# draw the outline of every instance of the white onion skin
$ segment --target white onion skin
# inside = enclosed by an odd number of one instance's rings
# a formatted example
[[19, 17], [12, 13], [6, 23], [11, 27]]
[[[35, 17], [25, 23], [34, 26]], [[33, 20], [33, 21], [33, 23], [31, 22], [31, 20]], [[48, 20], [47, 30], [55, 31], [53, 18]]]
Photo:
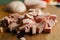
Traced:
[[47, 4], [45, 1], [39, 0], [25, 0], [24, 2], [26, 6], [30, 7], [34, 7], [33, 8], [35, 7], [36, 8], [45, 8]]

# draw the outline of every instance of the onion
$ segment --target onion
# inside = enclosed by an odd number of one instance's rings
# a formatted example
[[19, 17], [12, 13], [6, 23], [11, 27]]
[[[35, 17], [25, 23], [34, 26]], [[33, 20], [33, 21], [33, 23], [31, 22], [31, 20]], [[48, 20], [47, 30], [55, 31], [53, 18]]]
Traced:
[[22, 13], [26, 11], [26, 7], [23, 2], [19, 1], [14, 1], [10, 2], [7, 6], [8, 10], [12, 11], [10, 12], [15, 12]]
[[45, 1], [39, 0], [26, 0], [24, 1], [25, 5], [27, 5], [29, 8], [31, 6], [37, 8], [45, 8], [47, 4]]
[[24, 3], [28, 6], [39, 4], [39, 1], [37, 0], [25, 0]]
[[45, 1], [39, 1], [41, 2], [37, 5], [35, 5], [35, 7], [40, 8], [46, 8], [47, 4]]

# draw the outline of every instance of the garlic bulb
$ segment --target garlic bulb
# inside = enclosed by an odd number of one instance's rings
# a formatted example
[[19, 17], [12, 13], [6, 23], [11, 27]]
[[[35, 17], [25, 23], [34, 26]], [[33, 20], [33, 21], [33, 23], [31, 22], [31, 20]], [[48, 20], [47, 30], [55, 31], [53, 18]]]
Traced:
[[12, 12], [17, 12], [22, 13], [26, 11], [26, 7], [23, 2], [19, 1], [14, 1], [10, 2], [7, 6], [8, 10], [10, 10]]

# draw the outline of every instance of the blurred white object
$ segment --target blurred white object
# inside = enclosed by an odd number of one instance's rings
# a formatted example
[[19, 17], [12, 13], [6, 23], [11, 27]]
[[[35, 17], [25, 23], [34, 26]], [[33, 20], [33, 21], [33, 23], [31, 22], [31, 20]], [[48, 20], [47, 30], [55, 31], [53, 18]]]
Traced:
[[25, 0], [24, 3], [28, 6], [39, 4], [39, 0]]
[[45, 8], [47, 4], [45, 1], [39, 0], [25, 0], [24, 3], [28, 6], [35, 6], [41, 8]]
[[26, 7], [23, 2], [19, 1], [14, 1], [10, 2], [7, 6], [7, 8], [12, 12], [18, 12], [22, 13], [26, 11]]
[[20, 38], [20, 40], [27, 40], [25, 39], [27, 38], [24, 37]]
[[47, 4], [45, 1], [39, 1], [41, 2], [37, 5], [36, 6], [36, 7], [40, 8], [44, 8], [48, 5]]
[[36, 28], [37, 28], [35, 24], [32, 28], [32, 34], [36, 34]]
[[0, 32], [3, 32], [3, 28], [1, 26], [0, 28]]

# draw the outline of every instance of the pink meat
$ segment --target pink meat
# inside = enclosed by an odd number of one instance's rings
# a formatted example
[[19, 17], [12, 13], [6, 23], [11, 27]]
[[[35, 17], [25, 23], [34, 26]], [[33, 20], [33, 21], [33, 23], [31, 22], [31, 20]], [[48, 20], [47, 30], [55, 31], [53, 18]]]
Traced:
[[25, 13], [24, 15], [20, 15], [18, 18], [22, 19], [25, 18]]
[[36, 27], [36, 32], [39, 33], [41, 33], [43, 30], [45, 22], [43, 23], [38, 24], [37, 29]]
[[33, 18], [35, 19], [37, 23], [39, 23], [43, 21], [46, 21], [46, 18], [44, 17], [40, 17], [38, 16]]
[[30, 26], [27, 24], [21, 26], [20, 25], [19, 30], [25, 29], [25, 32], [28, 33], [30, 32]]
[[54, 25], [54, 23], [50, 20], [47, 24], [47, 21], [44, 25], [44, 27], [43, 32], [48, 33], [50, 33], [51, 32]]
[[[37, 24], [35, 23], [36, 22], [30, 19], [24, 19], [23, 22], [23, 24], [26, 24], [24, 26], [26, 30], [25, 29], [26, 32], [30, 30], [31, 27], [32, 29], [32, 34], [36, 34], [36, 30]], [[27, 27], [28, 27], [28, 28], [27, 29]]]
[[48, 24], [50, 27], [54, 27], [55, 26], [55, 22], [53, 20], [49, 20]]
[[15, 14], [11, 14], [7, 17], [11, 18], [15, 18], [13, 19], [19, 18], [20, 15], [17, 13], [13, 13]]
[[8, 17], [3, 18], [6, 19], [8, 22], [9, 25], [11, 23], [11, 19]]
[[51, 19], [55, 22], [57, 22], [56, 19], [57, 21], [57, 16], [55, 15], [51, 15], [50, 18]]
[[32, 16], [37, 16], [38, 15], [37, 12], [29, 12], [28, 14]]
[[[40, 9], [30, 9], [28, 13], [25, 13], [25, 14], [21, 15], [18, 14], [19, 13], [11, 14], [9, 16], [5, 17], [6, 20], [7, 20], [9, 25], [8, 28], [10, 28], [11, 32], [12, 30], [16, 30], [17, 32], [23, 29], [25, 29], [25, 32], [30, 32], [31, 27], [32, 28], [32, 34], [41, 33], [43, 30], [44, 32], [48, 32], [48, 33], [51, 32], [52, 27], [55, 26], [56, 22], [57, 22], [57, 16], [56, 15], [49, 15], [49, 14], [45, 14], [43, 12], [42, 13]], [[17, 27], [18, 26], [20, 25], [20, 27]], [[17, 24], [18, 21], [19, 23]], [[22, 24], [20, 22], [22, 22]], [[21, 20], [21, 19], [23, 19]], [[17, 28], [16, 27], [17, 27]]]
[[30, 9], [27, 11], [31, 12], [35, 12], [35, 9]]
[[52, 32], [51, 31], [51, 27], [48, 27], [48, 24], [46, 23], [45, 22], [43, 32], [48, 33]]
[[23, 24], [35, 24], [35, 21], [34, 21], [30, 19], [23, 19]]
[[15, 30], [17, 28], [18, 24], [16, 23], [12, 23], [7, 27], [10, 28], [10, 31]]
[[30, 19], [34, 20], [34, 17], [28, 14], [26, 14], [25, 17]]

